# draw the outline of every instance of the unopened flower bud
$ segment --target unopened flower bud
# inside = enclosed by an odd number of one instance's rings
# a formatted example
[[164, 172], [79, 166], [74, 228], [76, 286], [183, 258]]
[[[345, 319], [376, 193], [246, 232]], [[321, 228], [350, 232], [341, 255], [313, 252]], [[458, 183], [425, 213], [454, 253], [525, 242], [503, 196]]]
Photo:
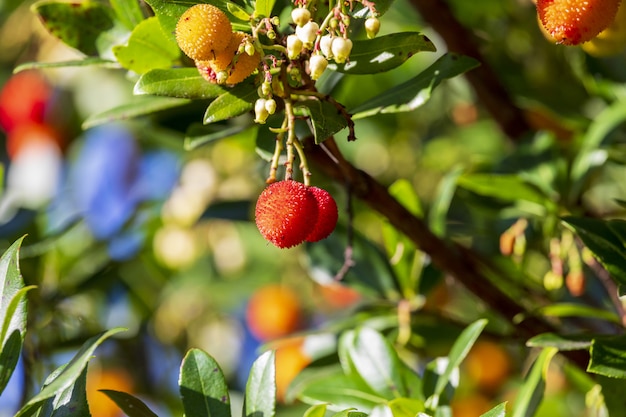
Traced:
[[245, 43], [245, 47], [244, 48], [245, 52], [248, 56], [252, 56], [256, 53], [256, 49], [254, 45], [250, 42], [249, 41]]
[[269, 39], [272, 40], [276, 39], [276, 32], [273, 30], [268, 30], [266, 34]]
[[280, 20], [278, 16], [273, 16], [270, 22], [275, 26], [279, 26], [280, 24]]
[[321, 53], [328, 58], [332, 58], [332, 53], [331, 46], [334, 38], [330, 35], [325, 35], [320, 38], [320, 41], [319, 45]]
[[267, 81], [265, 81], [261, 84], [260, 89], [261, 93], [260, 96], [263, 97], [269, 97], [272, 91], [271, 82]]
[[292, 10], [291, 14], [292, 20], [296, 23], [298, 27], [304, 26], [305, 24], [311, 20], [311, 14], [309, 10], [305, 8], [300, 7]]
[[255, 112], [255, 122], [260, 124], [264, 124], [266, 121], [269, 115], [269, 113], [266, 108], [266, 102], [267, 100], [260, 98], [255, 102], [255, 108], [254, 106]]
[[338, 28], [339, 24], [339, 23], [338, 19], [333, 17], [334, 18], [331, 18], [329, 22], [329, 26], [332, 30], [336, 30]]
[[217, 84], [222, 84], [226, 83], [227, 78], [228, 80], [229, 75], [228, 71], [224, 70], [220, 71], [219, 70], [216, 74], [216, 80]]
[[312, 46], [317, 36], [317, 32], [319, 31], [319, 26], [315, 21], [310, 21], [303, 26], [296, 28], [296, 34], [303, 43], [306, 48], [310, 49]]
[[378, 18], [374, 17], [370, 17], [365, 21], [364, 25], [366, 30], [367, 37], [370, 39], [374, 38], [378, 33], [380, 29], [380, 22]]
[[287, 37], [287, 53], [289, 59], [297, 59], [300, 54], [303, 48], [303, 43], [301, 39], [296, 35], [292, 34]]
[[331, 46], [331, 50], [335, 61], [338, 63], [344, 63], [349, 57], [353, 44], [351, 40], [349, 39], [339, 37], [334, 39]]
[[322, 74], [325, 70], [328, 64], [327, 59], [323, 55], [317, 54], [310, 57], [309, 63], [310, 75], [313, 80], [317, 80]]
[[273, 99], [267, 99], [265, 102], [265, 108], [267, 112], [271, 115], [275, 113], [277, 106], [277, 104], [275, 100]]

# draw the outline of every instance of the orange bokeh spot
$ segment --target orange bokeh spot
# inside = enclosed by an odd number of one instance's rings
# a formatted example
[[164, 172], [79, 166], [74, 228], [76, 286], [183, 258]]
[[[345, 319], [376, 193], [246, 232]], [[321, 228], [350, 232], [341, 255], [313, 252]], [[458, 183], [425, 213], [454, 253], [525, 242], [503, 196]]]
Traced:
[[493, 342], [485, 340], [481, 340], [474, 345], [464, 362], [464, 367], [470, 377], [479, 388], [488, 391], [496, 391], [506, 381], [511, 371], [511, 359], [509, 355], [503, 347]]
[[288, 341], [280, 346], [276, 350], [276, 376], [277, 398], [278, 402], [284, 402], [287, 390], [290, 384], [302, 369], [311, 363], [311, 358], [306, 355], [302, 349], [301, 339], [294, 341]]
[[297, 330], [301, 324], [302, 316], [302, 312], [299, 299], [295, 292], [286, 287], [278, 285], [268, 285], [256, 291], [249, 301], [246, 311], [246, 321], [249, 328], [253, 335], [258, 339], [262, 341], [266, 341], [285, 336]]
[[90, 368], [87, 380], [87, 397], [92, 417], [124, 417], [125, 413], [106, 395], [98, 390], [107, 389], [129, 393], [133, 393], [133, 383], [131, 375], [126, 371], [120, 368], [99, 370], [96, 368]]
[[15, 158], [22, 149], [39, 144], [47, 144], [52, 143], [58, 146], [61, 151], [64, 140], [57, 131], [48, 125], [33, 122], [17, 125], [7, 136], [7, 140], [6, 145], [8, 154], [11, 159]]
[[320, 285], [320, 290], [324, 303], [329, 307], [337, 309], [349, 307], [361, 300], [361, 295], [357, 290], [334, 282], [327, 285]]
[[476, 393], [462, 398], [456, 398], [451, 402], [452, 414], [455, 417], [477, 417], [489, 411], [493, 406], [490, 400], [484, 396]]

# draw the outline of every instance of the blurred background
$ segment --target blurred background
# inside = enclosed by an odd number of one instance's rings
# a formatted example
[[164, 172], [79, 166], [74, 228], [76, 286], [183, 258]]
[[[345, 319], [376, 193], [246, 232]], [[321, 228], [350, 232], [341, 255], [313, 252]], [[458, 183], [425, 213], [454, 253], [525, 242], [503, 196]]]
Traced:
[[[278, 348], [277, 369], [281, 413], [302, 413], [303, 406], [286, 399], [287, 386], [301, 368], [334, 352], [337, 332], [369, 318], [392, 316], [396, 305], [360, 284], [358, 276], [339, 284], [332, 279], [334, 265], [325, 270], [316, 267], [306, 246], [282, 251], [264, 242], [251, 219], [255, 200], [263, 187], [267, 166], [256, 154], [255, 133], [248, 130], [190, 151], [183, 147], [187, 124], [200, 121], [206, 102], [176, 110], [84, 128], [84, 121], [130, 100], [135, 80], [123, 70], [103, 67], [28, 69], [13, 75], [14, 67], [33, 61], [48, 62], [81, 59], [81, 55], [50, 36], [29, 9], [31, 1], [2, 0], [0, 7], [0, 158], [4, 175], [0, 200], [0, 244], [4, 247], [26, 234], [20, 267], [26, 283], [38, 286], [29, 293], [29, 331], [22, 360], [0, 402], [0, 416], [12, 416], [20, 402], [38, 390], [44, 377], [69, 358], [85, 339], [102, 330], [120, 326], [128, 328], [121, 337], [105, 342], [89, 365], [89, 399], [94, 417], [123, 416], [110, 400], [96, 390], [106, 388], [130, 392], [142, 398], [159, 415], [180, 415], [177, 367], [189, 347], [203, 348], [218, 360], [233, 387], [233, 407], [239, 406], [250, 364], [264, 348]], [[547, 146], [557, 152], [566, 148], [574, 132], [602, 111], [610, 100], [624, 96], [625, 55], [596, 59], [579, 48], [555, 47], [542, 36], [531, 0], [483, 0], [480, 5], [462, 0], [449, 0], [456, 17], [479, 36], [482, 51], [516, 101], [531, 116], [537, 128], [561, 129]], [[340, 132], [337, 142], [349, 160], [385, 184], [406, 178], [426, 208], [442, 195], [442, 180], [456, 169], [477, 170], [498, 166], [515, 148], [480, 105], [466, 81], [461, 76], [443, 84], [428, 103], [414, 112], [383, 115], [356, 122], [357, 143], [347, 143]], [[455, 403], [455, 417], [475, 416], [514, 394], [522, 375], [525, 353], [512, 341], [493, 338], [478, 342], [462, 369], [461, 385]], [[461, 327], [458, 320], [440, 321], [441, 317], [467, 320], [487, 314], [478, 302], [441, 273], [434, 272], [424, 296], [423, 325], [406, 357], [444, 355]], [[411, 30], [425, 31], [439, 52], [419, 54], [400, 67], [386, 74], [346, 77], [337, 86], [336, 99], [350, 108], [417, 74], [445, 52], [445, 45], [405, 0], [399, 0], [381, 20], [383, 33]], [[515, 220], [488, 210], [488, 204], [468, 204], [462, 194], [449, 197], [448, 232], [487, 253], [498, 254], [498, 237]], [[612, 198], [624, 192], [623, 165], [614, 163], [598, 174], [583, 197], [585, 210], [606, 214], [618, 210]], [[550, 374], [550, 391], [540, 415], [578, 415], [584, 401], [556, 362]], [[374, 246], [383, 247], [383, 223], [377, 214], [355, 201], [352, 227]], [[340, 206], [340, 226], [327, 244], [340, 259], [345, 245], [347, 195], [343, 187], [317, 174], [313, 182], [329, 190]], [[549, 268], [549, 259], [537, 251], [531, 269], [540, 278]]]

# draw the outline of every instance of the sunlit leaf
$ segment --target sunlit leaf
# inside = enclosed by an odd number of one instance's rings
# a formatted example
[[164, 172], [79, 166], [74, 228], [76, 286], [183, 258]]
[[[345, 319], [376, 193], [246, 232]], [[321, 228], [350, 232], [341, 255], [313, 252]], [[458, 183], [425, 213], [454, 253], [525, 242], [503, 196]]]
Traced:
[[543, 205], [550, 204], [549, 200], [540, 190], [517, 175], [501, 174], [491, 174], [478, 173], [474, 174], [466, 174], [458, 177], [458, 185], [469, 190], [481, 195], [492, 197], [508, 201], [524, 200]]
[[143, 74], [136, 83], [133, 93], [139, 95], [144, 94], [193, 99], [208, 99], [215, 98], [226, 91], [224, 87], [213, 83], [207, 82], [199, 73], [196, 68], [172, 68], [170, 69], [154, 69]]
[[276, 397], [276, 382], [275, 351], [268, 351], [259, 356], [252, 365], [246, 386], [244, 417], [274, 417], [276, 405], [275, 401]]
[[592, 341], [590, 352], [591, 356], [587, 371], [613, 378], [617, 378], [626, 379], [626, 337], [622, 336], [614, 336], [616, 337], [597, 338]]
[[213, 101], [208, 107], [204, 116], [204, 123], [207, 124], [229, 119], [245, 113], [253, 109], [255, 101], [258, 99], [258, 93], [249, 83], [244, 82], [237, 85], [230, 90], [222, 94]]
[[139, 1], [125, 0], [109, 0], [117, 18], [127, 29], [131, 30], [143, 20], [144, 16]]
[[133, 395], [123, 392], [107, 389], [99, 390], [117, 404], [120, 409], [129, 417], [158, 417], [155, 413], [151, 411], [145, 403]]
[[262, 17], [270, 17], [273, 7], [277, 0], [256, 0], [255, 5], [255, 17], [259, 18]]
[[398, 85], [354, 108], [349, 110], [354, 119], [372, 116], [378, 114], [404, 112], [411, 111], [419, 107], [429, 100], [433, 90], [444, 80], [455, 77], [478, 66], [479, 62], [472, 58], [452, 53], [444, 55], [417, 76], [403, 83]]
[[333, 61], [329, 62], [328, 68], [341, 72], [351, 74], [370, 74], [388, 71], [399, 66], [418, 52], [428, 51], [432, 52], [436, 51], [434, 44], [423, 34], [416, 32], [401, 32], [377, 37], [373, 39], [363, 40], [354, 40], [348, 63], [338, 64]]
[[228, 388], [223, 373], [215, 359], [200, 349], [191, 349], [186, 353], [181, 366], [179, 384], [185, 415], [199, 417], [230, 417], [230, 400]]
[[480, 417], [505, 417], [506, 413], [506, 408], [507, 402], [504, 402], [499, 404], [495, 407], [487, 412], [481, 415]]
[[133, 30], [127, 44], [113, 47], [113, 53], [122, 66], [137, 73], [142, 74], [154, 69], [162, 69], [171, 67], [173, 61], [177, 59], [180, 55], [180, 51], [177, 44], [164, 35], [160, 29], [160, 25], [156, 17], [152, 17], [142, 21]]
[[[44, 402], [40, 411], [37, 417], [89, 417], [90, 413], [89, 406], [87, 402], [86, 385], [88, 367], [86, 366], [76, 380], [58, 393], [53, 397], [48, 399]], [[55, 373], [50, 377], [56, 377]], [[48, 382], [47, 380], [44, 387]]]
[[593, 339], [588, 335], [559, 335], [552, 333], [545, 333], [535, 336], [527, 341], [526, 345], [530, 347], [539, 347], [543, 348], [550, 347], [556, 347], [559, 351], [580, 350], [585, 350], [590, 348]]
[[348, 409], [337, 412], [330, 417], [367, 417], [367, 414], [363, 412], [358, 411], [355, 409]]
[[557, 348], [544, 348], [535, 361], [519, 391], [514, 402], [515, 406], [512, 413], [511, 417], [526, 417], [533, 416], [540, 404], [543, 397], [549, 363], [557, 352]]
[[348, 122], [345, 117], [341, 114], [336, 106], [325, 100], [308, 100], [298, 102], [294, 107], [294, 113], [299, 116], [306, 116], [310, 117], [312, 123], [315, 142], [319, 144], [331, 136], [348, 126]]
[[585, 317], [603, 320], [619, 324], [621, 324], [621, 319], [615, 312], [596, 308], [590, 306], [571, 303], [555, 303], [542, 307], [536, 311], [537, 314], [542, 315], [556, 317]]
[[310, 407], [304, 412], [303, 417], [325, 417], [326, 412], [327, 408], [327, 404], [318, 404]]
[[389, 402], [388, 406], [392, 409], [393, 417], [412, 417], [416, 416], [420, 412], [425, 411], [424, 402], [416, 399], [403, 397], [404, 398], [397, 398]]

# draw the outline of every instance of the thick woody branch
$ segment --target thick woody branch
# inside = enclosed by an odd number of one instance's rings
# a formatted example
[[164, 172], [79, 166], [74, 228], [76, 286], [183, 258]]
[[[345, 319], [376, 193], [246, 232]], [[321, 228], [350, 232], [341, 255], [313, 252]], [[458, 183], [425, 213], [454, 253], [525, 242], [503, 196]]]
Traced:
[[[320, 146], [315, 145], [311, 139], [305, 141], [305, 150], [308, 160], [326, 175], [341, 183], [349, 185], [353, 195], [366, 203], [373, 209], [385, 217], [396, 229], [404, 234], [416, 244], [421, 250], [429, 255], [433, 263], [441, 270], [453, 276], [456, 280], [481, 299], [492, 309], [507, 319], [510, 323], [514, 323], [519, 337], [528, 338], [546, 332], [556, 332], [552, 326], [539, 317], [528, 315], [526, 309], [515, 299], [493, 284], [484, 273], [484, 269], [489, 263], [478, 254], [456, 243], [444, 240], [433, 234], [423, 220], [413, 215], [390, 194], [385, 187], [365, 172], [358, 169], [345, 159], [339, 150], [333, 138], [329, 138]], [[564, 352], [564, 354], [584, 369], [589, 359], [585, 351]], [[519, 317], [527, 317], [517, 324]]]
[[459, 53], [477, 59], [482, 65], [464, 74], [472, 86], [478, 98], [500, 126], [503, 132], [514, 140], [520, 139], [521, 136], [531, 130], [522, 110], [515, 106], [508, 93], [500, 82], [497, 74], [484, 58], [478, 47], [474, 34], [462, 25], [453, 15], [446, 1], [438, 0], [410, 0], [411, 4], [418, 10], [423, 19], [431, 25], [433, 29], [439, 33], [446, 43], [449, 51]]

